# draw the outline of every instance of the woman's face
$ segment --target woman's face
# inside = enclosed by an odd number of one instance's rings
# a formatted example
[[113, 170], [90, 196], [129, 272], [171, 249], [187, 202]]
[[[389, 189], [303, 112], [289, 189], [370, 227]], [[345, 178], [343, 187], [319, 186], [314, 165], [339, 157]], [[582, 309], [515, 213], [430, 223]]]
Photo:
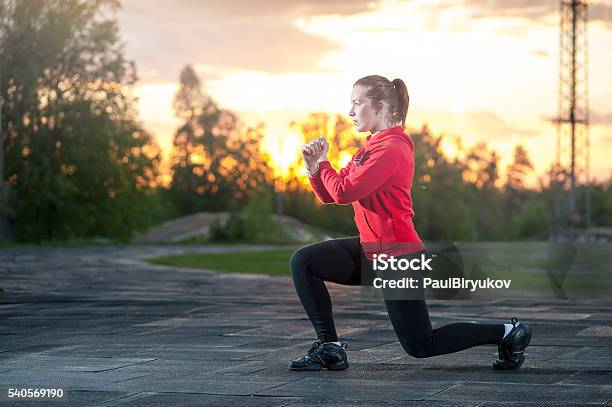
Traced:
[[380, 127], [380, 121], [382, 116], [376, 114], [375, 110], [371, 103], [370, 99], [366, 95], [366, 88], [360, 85], [353, 86], [351, 97], [351, 108], [349, 114], [358, 132], [372, 131]]

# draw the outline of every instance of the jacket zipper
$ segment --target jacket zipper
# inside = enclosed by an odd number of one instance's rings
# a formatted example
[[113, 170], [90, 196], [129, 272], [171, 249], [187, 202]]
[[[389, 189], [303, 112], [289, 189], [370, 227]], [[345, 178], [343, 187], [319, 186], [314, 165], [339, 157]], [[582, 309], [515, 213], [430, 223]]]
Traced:
[[365, 220], [368, 227], [372, 233], [372, 234], [376, 236], [378, 242], [381, 240], [378, 234], [374, 231], [369, 222], [366, 213], [366, 211], [362, 209], [363, 216]]

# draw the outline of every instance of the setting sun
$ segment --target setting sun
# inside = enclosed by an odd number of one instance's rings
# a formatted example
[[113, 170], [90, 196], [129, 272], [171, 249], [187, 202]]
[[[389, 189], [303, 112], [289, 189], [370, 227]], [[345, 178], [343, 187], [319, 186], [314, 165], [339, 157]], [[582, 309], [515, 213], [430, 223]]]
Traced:
[[270, 156], [271, 161], [270, 163], [274, 170], [275, 176], [284, 179], [289, 175], [290, 168], [295, 168], [299, 154], [301, 154], [300, 147], [304, 144], [304, 140], [302, 136], [293, 132], [287, 132], [286, 134], [275, 139], [267, 139], [263, 147]]

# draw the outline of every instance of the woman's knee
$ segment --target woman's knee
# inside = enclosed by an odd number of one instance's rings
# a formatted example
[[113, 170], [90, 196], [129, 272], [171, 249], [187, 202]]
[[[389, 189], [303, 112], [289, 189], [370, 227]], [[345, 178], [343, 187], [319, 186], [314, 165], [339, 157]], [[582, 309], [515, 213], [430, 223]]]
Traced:
[[400, 341], [403, 348], [407, 354], [415, 358], [426, 358], [432, 356], [431, 348], [424, 343], [416, 343], [405, 341]]
[[308, 256], [306, 252], [305, 248], [300, 248], [293, 253], [291, 257], [289, 262], [292, 275], [296, 275], [300, 273], [304, 273], [307, 267], [306, 267], [308, 260]]

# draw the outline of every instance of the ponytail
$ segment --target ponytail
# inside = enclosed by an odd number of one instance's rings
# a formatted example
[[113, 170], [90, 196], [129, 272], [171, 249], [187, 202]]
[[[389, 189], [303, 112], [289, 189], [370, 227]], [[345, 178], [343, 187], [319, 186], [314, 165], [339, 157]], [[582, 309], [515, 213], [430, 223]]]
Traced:
[[405, 84], [402, 79], [396, 78], [392, 82], [397, 93], [397, 104], [395, 114], [397, 119], [401, 119], [402, 127], [405, 127], [405, 122], [409, 105], [409, 96], [407, 88]]

